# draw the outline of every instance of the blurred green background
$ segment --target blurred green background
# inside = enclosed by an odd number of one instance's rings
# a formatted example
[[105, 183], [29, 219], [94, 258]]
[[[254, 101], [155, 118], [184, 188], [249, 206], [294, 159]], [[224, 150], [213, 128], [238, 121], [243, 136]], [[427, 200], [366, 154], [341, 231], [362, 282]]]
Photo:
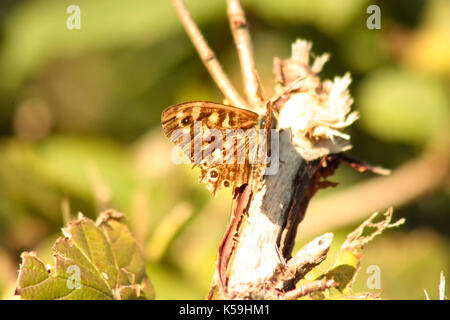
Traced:
[[[222, 191], [214, 200], [203, 186], [197, 184], [198, 172], [185, 165], [175, 166], [171, 161], [171, 146], [160, 128], [161, 111], [174, 103], [192, 100], [222, 101], [222, 96], [211, 80], [184, 31], [169, 1], [165, 0], [1, 0], [0, 5], [0, 299], [14, 299], [15, 280], [22, 250], [34, 250], [48, 263], [53, 264], [50, 249], [63, 224], [63, 208], [95, 218], [100, 210], [111, 207], [124, 212], [149, 261], [148, 270], [159, 299], [203, 299], [207, 294], [214, 269], [216, 250], [227, 223], [230, 206], [230, 191]], [[315, 210], [311, 228], [300, 227], [297, 249], [312, 238], [328, 231], [335, 232], [333, 256], [347, 234], [373, 212], [394, 205], [396, 218], [405, 217], [408, 222], [398, 230], [391, 230], [366, 247], [355, 291], [366, 291], [367, 266], [375, 264], [381, 268], [381, 296], [390, 299], [425, 299], [424, 288], [432, 299], [438, 298], [439, 272], [450, 275], [449, 133], [450, 67], [450, 0], [398, 0], [392, 1], [336, 0], [244, 0], [254, 47], [256, 63], [267, 95], [274, 93], [273, 56], [290, 57], [290, 44], [298, 38], [312, 40], [315, 54], [332, 53], [321, 78], [330, 78], [350, 71], [353, 79], [351, 91], [361, 118], [351, 129], [354, 156], [394, 170], [392, 177], [402, 170], [416, 182], [400, 184], [394, 179], [387, 184], [380, 184], [370, 175], [361, 175], [343, 165], [332, 180], [341, 182], [337, 188], [321, 191], [312, 201]], [[222, 0], [198, 0], [185, 2], [236, 86], [241, 89], [240, 71]], [[73, 3], [81, 7], [81, 30], [66, 29], [66, 8]], [[376, 3], [381, 9], [381, 30], [368, 30], [366, 7]], [[364, 199], [354, 199], [351, 192], [366, 183], [374, 183]], [[345, 204], [356, 214], [345, 216], [350, 209], [326, 205], [330, 198]], [[377, 207], [367, 209], [359, 203], [369, 199], [381, 199]]]

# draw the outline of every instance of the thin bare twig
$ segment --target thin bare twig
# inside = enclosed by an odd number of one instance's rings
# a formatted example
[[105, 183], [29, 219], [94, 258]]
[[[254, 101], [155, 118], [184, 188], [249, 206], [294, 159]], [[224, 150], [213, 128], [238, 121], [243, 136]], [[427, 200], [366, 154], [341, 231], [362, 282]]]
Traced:
[[[348, 235], [346, 240], [342, 246], [340, 250], [345, 250], [349, 249], [352, 251], [363, 248], [367, 244], [371, 241], [377, 236], [382, 234], [383, 231], [392, 228], [398, 227], [402, 224], [404, 224], [406, 220], [402, 218], [393, 223], [391, 223], [393, 215], [393, 209], [389, 208], [383, 215], [383, 220], [379, 222], [373, 222], [379, 215], [378, 211], [373, 214], [366, 220], [355, 230]], [[375, 228], [375, 230], [369, 234], [363, 236], [364, 231], [367, 227], [371, 228]]]
[[239, 58], [246, 96], [248, 101], [252, 107], [257, 109], [262, 108], [264, 103], [258, 76], [255, 66], [251, 41], [245, 14], [239, 0], [227, 0], [227, 11], [234, 40], [237, 50]]
[[64, 197], [63, 201], [62, 199], [61, 207], [63, 219], [64, 226], [70, 223], [71, 219], [71, 212], [70, 203], [68, 197]]
[[288, 292], [284, 295], [284, 299], [287, 300], [294, 300], [311, 293], [322, 291], [338, 286], [338, 283], [333, 280], [317, 280], [310, 283], [301, 286], [295, 289]]
[[301, 279], [303, 279], [306, 274], [325, 260], [333, 239], [333, 233], [326, 233], [310, 242], [297, 252], [297, 254], [278, 270], [275, 271], [272, 279], [278, 282], [277, 288], [284, 291], [285, 289], [290, 287], [296, 283]]
[[245, 101], [241, 97], [229, 80], [218, 61], [214, 53], [209, 46], [195, 23], [189, 13], [184, 4], [183, 0], [171, 0], [184, 27], [196, 49], [201, 59], [218, 87], [230, 104], [239, 107], [246, 107], [247, 105]]
[[443, 272], [442, 271], [440, 275], [439, 292], [439, 300], [444, 300], [446, 299], [445, 294], [445, 278], [443, 274]]
[[[440, 277], [440, 282], [438, 287], [439, 293], [438, 299], [441, 300], [446, 300], [445, 291], [445, 278], [443, 273], [441, 270]], [[424, 289], [424, 292], [426, 300], [430, 300], [429, 294], [428, 293], [426, 289]]]

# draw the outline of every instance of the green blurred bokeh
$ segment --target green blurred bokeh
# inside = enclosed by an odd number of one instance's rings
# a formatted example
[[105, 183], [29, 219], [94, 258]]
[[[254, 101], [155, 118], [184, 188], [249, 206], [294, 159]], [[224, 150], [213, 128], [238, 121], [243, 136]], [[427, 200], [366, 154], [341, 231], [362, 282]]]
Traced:
[[[222, 191], [215, 200], [197, 181], [198, 172], [187, 166], [175, 166], [171, 161], [171, 146], [160, 130], [160, 116], [163, 109], [175, 103], [194, 99], [220, 101], [222, 97], [207, 73], [184, 31], [169, 0], [29, 0], [2, 0], [0, 4], [0, 298], [12, 300], [21, 250], [35, 250], [48, 263], [52, 263], [51, 246], [63, 226], [62, 207], [68, 204], [73, 215], [79, 212], [94, 218], [100, 210], [111, 207], [123, 212], [149, 260], [148, 271], [159, 299], [203, 299], [207, 294], [214, 270], [216, 249], [227, 222], [230, 204], [230, 191]], [[450, 2], [446, 0], [397, 0], [393, 1], [335, 0], [244, 0], [254, 47], [256, 63], [267, 94], [273, 93], [272, 58], [288, 58], [291, 43], [298, 38], [312, 40], [314, 53], [330, 52], [332, 57], [321, 75], [327, 79], [350, 71], [353, 79], [351, 90], [361, 118], [352, 128], [353, 154], [362, 159], [394, 169], [426, 152], [431, 146], [448, 151], [450, 84]], [[365, 267], [375, 264], [382, 269], [381, 295], [385, 298], [406, 299], [425, 299], [423, 288], [436, 299], [440, 271], [448, 276], [450, 271], [449, 216], [449, 179], [426, 194], [396, 208], [396, 216], [407, 218], [406, 225], [379, 238], [367, 247], [355, 289], [367, 292]], [[239, 67], [222, 0], [192, 1], [186, 4], [233, 81], [240, 88]], [[342, 184], [322, 196], [337, 193], [370, 178], [342, 168], [335, 179]], [[376, 3], [381, 9], [381, 30], [368, 30], [366, 7]], [[81, 8], [81, 30], [70, 30], [66, 27], [67, 7], [74, 4]], [[332, 231], [336, 234], [334, 251], [361, 219]], [[300, 237], [299, 245], [311, 239]]]

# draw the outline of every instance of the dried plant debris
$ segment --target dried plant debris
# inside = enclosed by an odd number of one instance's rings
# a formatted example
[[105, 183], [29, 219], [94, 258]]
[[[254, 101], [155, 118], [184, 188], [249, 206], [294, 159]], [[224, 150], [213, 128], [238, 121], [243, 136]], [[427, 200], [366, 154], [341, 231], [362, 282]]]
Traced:
[[[334, 285], [329, 287], [338, 289], [334, 293], [326, 288], [322, 287], [314, 292], [310, 292], [312, 299], [381, 299], [378, 294], [369, 292], [357, 293], [353, 293], [352, 286], [360, 268], [360, 262], [362, 258], [361, 249], [368, 243], [385, 230], [390, 228], [397, 227], [404, 223], [405, 219], [400, 219], [394, 223], [391, 223], [392, 220], [393, 210], [389, 209], [383, 216], [382, 220], [378, 222], [373, 221], [378, 217], [378, 213], [375, 213], [365, 221], [354, 231], [350, 233], [341, 248], [332, 266], [325, 272], [316, 267], [305, 276], [304, 280], [313, 282], [321, 280], [324, 283], [329, 280], [334, 280]], [[364, 236], [366, 228], [372, 228], [375, 229]]]
[[58, 299], [108, 300], [113, 299], [123, 300], [138, 299], [154, 299], [154, 288], [146, 275], [144, 259], [138, 246], [127, 227], [122, 221], [124, 217], [121, 213], [112, 210], [108, 210], [100, 215], [96, 222], [81, 215], [76, 220], [69, 223], [63, 230], [64, 236], [57, 239], [52, 249], [55, 262], [55, 267], [46, 266], [33, 252], [22, 252], [22, 263], [20, 267], [16, 292], [23, 299], [41, 300]]
[[303, 40], [298, 40], [293, 44], [291, 58], [283, 61], [275, 59], [275, 72], [281, 85], [278, 89], [278, 94], [288, 96], [279, 111], [278, 125], [280, 129], [291, 130], [293, 144], [305, 160], [313, 160], [328, 154], [349, 150], [351, 146], [349, 142], [351, 137], [342, 131], [358, 118], [357, 112], [351, 112], [351, 106], [353, 100], [348, 90], [351, 80], [350, 74], [346, 73], [343, 77], [336, 77], [332, 80], [321, 80], [318, 75], [329, 56], [325, 54], [316, 58], [310, 66], [311, 43]]
[[[383, 220], [378, 222], [374, 222], [380, 213], [376, 212], [359, 226], [357, 229], [348, 235], [346, 240], [341, 248], [341, 251], [345, 250], [349, 250], [355, 253], [360, 249], [362, 249], [365, 245], [371, 241], [377, 236], [381, 234], [384, 230], [396, 227], [398, 227], [406, 221], [403, 217], [394, 223], [391, 223], [393, 214], [393, 209], [391, 208], [383, 214]], [[367, 235], [363, 235], [366, 228], [374, 228], [375, 230]]]

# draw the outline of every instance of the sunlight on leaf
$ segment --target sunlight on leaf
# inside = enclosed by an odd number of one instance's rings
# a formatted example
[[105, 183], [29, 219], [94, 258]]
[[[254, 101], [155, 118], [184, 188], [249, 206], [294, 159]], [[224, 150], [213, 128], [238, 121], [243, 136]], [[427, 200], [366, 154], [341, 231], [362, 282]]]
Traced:
[[155, 296], [153, 287], [145, 272], [145, 266], [143, 257], [127, 226], [121, 222], [123, 214], [110, 210], [101, 214], [96, 223], [90, 219], [80, 216], [78, 220], [71, 222], [63, 231], [65, 237], [58, 238], [53, 248], [55, 263], [55, 267], [47, 268], [34, 252], [23, 252], [22, 257], [22, 263], [20, 268], [16, 292], [23, 299], [41, 300], [54, 299], [93, 299], [100, 300], [120, 299], [153, 299]]

